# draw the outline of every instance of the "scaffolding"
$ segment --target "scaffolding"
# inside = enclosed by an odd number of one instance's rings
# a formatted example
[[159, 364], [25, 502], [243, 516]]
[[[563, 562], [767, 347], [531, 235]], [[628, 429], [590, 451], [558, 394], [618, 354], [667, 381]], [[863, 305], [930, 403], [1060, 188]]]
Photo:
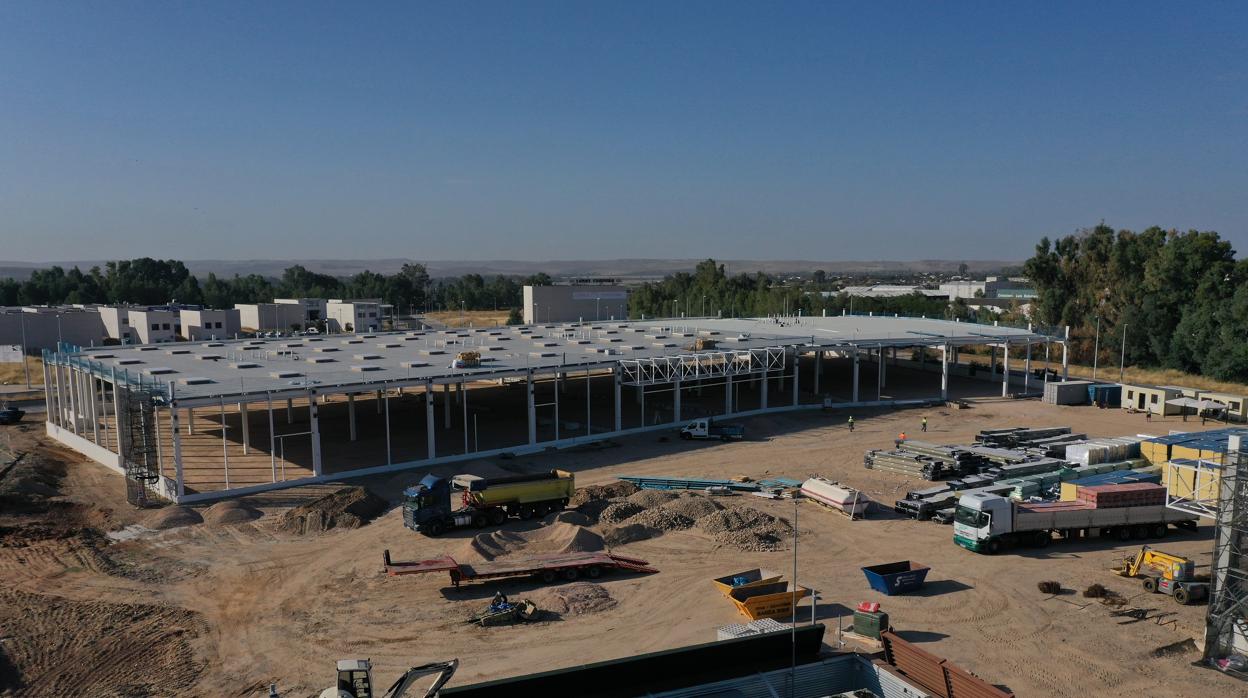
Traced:
[[[1207, 612], [1204, 657], [1207, 662], [1214, 662], [1234, 654], [1248, 655], [1248, 441], [1232, 435], [1226, 456], [1221, 463], [1204, 460], [1167, 464], [1168, 506], [1214, 520], [1214, 545], [1210, 571], [1211, 581], [1210, 599]], [[1248, 680], [1248, 673], [1228, 669], [1231, 674]]]
[[118, 391], [117, 402], [122, 408], [118, 411], [121, 458], [125, 473], [127, 501], [138, 508], [155, 504], [150, 495], [160, 478], [158, 445], [156, 431], [156, 402], [154, 393], [146, 386], [129, 384], [114, 387]]

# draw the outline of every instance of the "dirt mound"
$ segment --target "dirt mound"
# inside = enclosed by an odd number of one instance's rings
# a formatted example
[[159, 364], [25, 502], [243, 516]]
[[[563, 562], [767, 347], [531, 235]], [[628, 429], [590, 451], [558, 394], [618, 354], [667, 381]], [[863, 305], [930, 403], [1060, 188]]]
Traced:
[[649, 539], [661, 534], [661, 531], [646, 526], [638, 523], [629, 523], [621, 525], [610, 525], [602, 528], [601, 536], [606, 544], [612, 547]]
[[580, 509], [583, 505], [606, 500], [616, 499], [629, 496], [638, 491], [637, 486], [632, 483], [624, 481], [618, 481], [605, 485], [596, 485], [579, 488], [569, 500], [569, 508]]
[[283, 514], [279, 526], [286, 531], [299, 534], [317, 533], [336, 528], [353, 529], [365, 525], [385, 511], [388, 503], [362, 487], [346, 487], [313, 501], [290, 510]]
[[203, 514], [203, 521], [211, 526], [220, 526], [246, 523], [261, 517], [262, 513], [236, 500], [229, 500], [214, 504], [206, 509]]
[[7, 514], [37, 513], [46, 512], [51, 504], [48, 500], [59, 494], [59, 485], [66, 472], [64, 463], [54, 459], [45, 458], [36, 453], [12, 451], [0, 448], [0, 510]]
[[696, 522], [699, 528], [715, 537], [719, 542], [746, 551], [772, 551], [785, 549], [793, 528], [787, 521], [748, 507], [740, 507], [720, 510], [701, 518]]
[[589, 582], [577, 582], [538, 591], [531, 598], [541, 609], [565, 615], [584, 615], [607, 610], [618, 604], [605, 588], [597, 584]]
[[529, 555], [600, 551], [606, 547], [602, 536], [586, 528], [568, 523], [556, 523], [531, 531], [524, 532], [508, 531], [496, 531], [478, 534], [464, 543], [456, 553], [455, 558], [493, 560], [500, 557], [520, 554]]
[[686, 530], [694, 526], [694, 519], [672, 510], [665, 506], [646, 510], [630, 519], [630, 523], [636, 523], [660, 531]]
[[686, 494], [663, 505], [663, 508], [695, 520], [700, 519], [723, 509], [724, 507], [706, 495]]
[[603, 523], [612, 524], [619, 523], [647, 510], [641, 506], [625, 500], [612, 503], [603, 509], [598, 516], [598, 520]]
[[153, 511], [144, 518], [143, 525], [150, 529], [157, 530], [163, 530], [203, 523], [204, 519], [198, 512], [185, 506], [176, 505], [166, 507]]
[[586, 526], [590, 525], [594, 522], [586, 515], [577, 511], [568, 510], [548, 515], [543, 521], [546, 525], [558, 523], [564, 523], [577, 526]]
[[643, 489], [633, 494], [628, 496], [627, 500], [644, 508], [650, 508], [661, 505], [667, 502], [677, 499], [679, 495], [668, 491]]

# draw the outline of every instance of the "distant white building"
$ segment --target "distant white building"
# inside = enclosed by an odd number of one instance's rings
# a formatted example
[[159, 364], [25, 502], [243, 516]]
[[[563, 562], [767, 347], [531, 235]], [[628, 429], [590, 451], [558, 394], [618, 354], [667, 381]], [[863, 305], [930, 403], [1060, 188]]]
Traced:
[[305, 323], [306, 311], [304, 306], [300, 304], [280, 303], [253, 303], [251, 304], [236, 304], [235, 308], [239, 313], [239, 323], [242, 331], [276, 332], [289, 332], [296, 328], [302, 329]]
[[236, 309], [185, 309], [180, 312], [182, 336], [189, 340], [216, 339], [234, 338], [240, 331], [240, 312]]
[[914, 285], [901, 285], [878, 284], [866, 286], [848, 286], [838, 291], [829, 291], [821, 292], [822, 296], [826, 298], [835, 296], [841, 293], [854, 297], [871, 297], [876, 298], [899, 297], [916, 294], [931, 298], [944, 299], [948, 298], [948, 294], [942, 290], [929, 289]]
[[335, 333], [370, 332], [381, 330], [383, 321], [382, 304], [378, 299], [358, 299], [352, 300], [330, 299], [326, 306], [326, 321], [328, 332]]
[[523, 319], [526, 324], [557, 322], [621, 320], [628, 318], [628, 289], [621, 285], [605, 284], [577, 284], [534, 286], [523, 286]]
[[957, 279], [939, 284], [939, 288], [948, 295], [950, 300], [969, 299], [978, 297], [987, 298], [1004, 297], [1026, 299], [1035, 297], [1035, 292], [1026, 278], [1022, 277], [1015, 277], [1005, 278], [994, 276], [988, 276], [984, 281]]

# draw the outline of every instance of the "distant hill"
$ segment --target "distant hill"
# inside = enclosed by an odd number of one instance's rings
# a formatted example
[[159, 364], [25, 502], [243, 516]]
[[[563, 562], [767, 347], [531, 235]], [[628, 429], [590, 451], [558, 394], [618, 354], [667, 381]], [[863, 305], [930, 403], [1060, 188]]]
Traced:
[[[221, 276], [257, 274], [275, 278], [288, 266], [299, 264], [312, 271], [337, 276], [349, 276], [365, 270], [386, 274], [397, 273], [404, 263], [421, 262], [427, 267], [432, 277], [444, 277], [475, 273], [487, 276], [499, 275], [520, 276], [544, 272], [556, 278], [579, 277], [615, 277], [631, 279], [659, 278], [679, 271], [691, 271], [701, 259], [631, 259], [543, 261], [497, 260], [482, 261], [440, 260], [429, 261], [396, 258], [367, 260], [184, 260], [190, 272], [201, 277], [211, 272]], [[727, 267], [728, 274], [763, 272], [774, 275], [805, 274], [821, 269], [831, 275], [866, 274], [894, 274], [936, 272], [956, 272], [961, 264], [967, 264], [969, 274], [980, 275], [1022, 265], [1018, 260], [821, 261], [796, 260], [716, 260]], [[84, 271], [94, 266], [103, 266], [104, 262], [87, 260], [38, 263], [0, 261], [0, 278], [27, 279], [32, 270], [57, 265], [67, 268], [77, 266]]]

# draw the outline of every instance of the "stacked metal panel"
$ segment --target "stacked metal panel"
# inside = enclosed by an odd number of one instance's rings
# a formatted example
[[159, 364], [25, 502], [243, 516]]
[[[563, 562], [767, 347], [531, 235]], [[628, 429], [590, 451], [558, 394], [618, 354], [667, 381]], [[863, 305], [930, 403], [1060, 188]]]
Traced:
[[1089, 381], [1077, 381], [1053, 382], [1045, 383], [1044, 392], [1042, 401], [1049, 404], [1062, 405], [1077, 405], [1088, 404], [1088, 387], [1093, 384]]

